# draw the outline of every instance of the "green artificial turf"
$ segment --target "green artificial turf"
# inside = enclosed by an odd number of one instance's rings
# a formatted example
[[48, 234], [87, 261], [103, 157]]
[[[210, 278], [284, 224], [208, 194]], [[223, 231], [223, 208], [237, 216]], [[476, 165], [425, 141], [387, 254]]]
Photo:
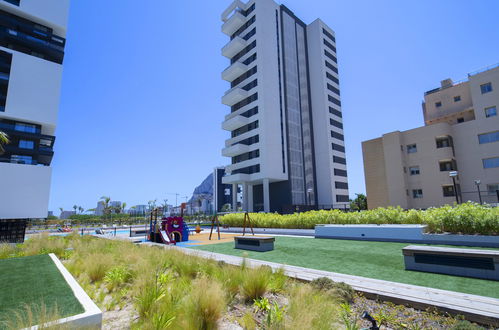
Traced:
[[11, 318], [14, 311], [24, 314], [25, 306], [30, 306], [33, 313], [40, 310], [41, 303], [45, 305], [49, 313], [57, 307], [58, 316], [65, 317], [76, 315], [84, 312], [83, 308], [74, 295], [72, 290], [52, 260], [49, 255], [40, 255], [25, 257], [0, 260], [0, 320], [7, 320]]
[[267, 252], [259, 252], [238, 250], [234, 249], [234, 242], [199, 246], [193, 246], [189, 248], [237, 256], [247, 255], [249, 258], [315, 269], [410, 284], [497, 298], [499, 298], [499, 281], [485, 280], [405, 270], [402, 248], [412, 244], [402, 243], [394, 243], [359, 241], [289, 237], [276, 237], [275, 250]]

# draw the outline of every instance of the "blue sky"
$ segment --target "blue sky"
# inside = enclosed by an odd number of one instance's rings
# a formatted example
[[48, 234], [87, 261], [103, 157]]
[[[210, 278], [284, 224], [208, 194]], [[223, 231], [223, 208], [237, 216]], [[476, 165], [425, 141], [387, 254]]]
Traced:
[[[229, 84], [221, 80], [220, 73], [229, 64], [219, 51], [228, 40], [220, 31], [220, 14], [230, 4], [229, 0], [205, 1], [168, 1], [162, 0], [128, 1], [74, 0], [71, 5], [61, 101], [53, 168], [50, 210], [69, 209], [75, 204], [88, 208], [94, 207], [101, 196], [108, 195], [129, 205], [144, 204], [153, 199], [175, 201], [174, 192], [186, 197], [216, 166], [229, 163], [219, 153], [228, 134], [220, 129], [220, 124], [229, 109], [219, 101]], [[495, 0], [406, 0], [373, 1], [369, 0], [288, 0], [283, 3], [308, 24], [319, 17], [336, 31], [350, 188], [351, 195], [365, 191], [361, 142], [391, 131], [409, 129], [423, 125], [421, 102], [425, 91], [437, 87], [440, 81], [449, 77], [455, 80], [465, 79], [468, 72], [499, 62], [499, 2]]]

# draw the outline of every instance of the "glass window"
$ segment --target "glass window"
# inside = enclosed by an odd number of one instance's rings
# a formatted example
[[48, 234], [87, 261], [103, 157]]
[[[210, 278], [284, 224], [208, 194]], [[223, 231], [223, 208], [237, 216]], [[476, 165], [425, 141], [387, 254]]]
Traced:
[[451, 185], [445, 185], [447, 186], [442, 186], [443, 192], [443, 196], [446, 197], [450, 197], [455, 196], [454, 187]]
[[437, 108], [442, 106], [442, 102], [436, 102], [435, 105]]
[[19, 123], [16, 123], [15, 126], [15, 130], [18, 131], [30, 133], [36, 133], [37, 131], [37, 129], [35, 125]]
[[34, 141], [24, 140], [20, 140], [19, 143], [19, 148], [28, 149], [34, 149]]
[[412, 189], [413, 197], [414, 198], [423, 198], [423, 193], [422, 189], [414, 189], [413, 191]]
[[495, 142], [499, 141], [499, 131], [497, 131], [495, 132], [487, 133], [478, 135], [479, 143], [479, 144], [483, 144]]
[[461, 101], [461, 97], [459, 96], [455, 96], [454, 98], [454, 102], [457, 102]]
[[483, 84], [480, 86], [481, 92], [483, 94], [493, 91], [492, 86], [490, 82], [489, 83]]
[[498, 168], [499, 166], [499, 157], [495, 157], [493, 158], [483, 159], [483, 165], [484, 169], [491, 168]]
[[11, 158], [11, 163], [22, 164], [33, 164], [33, 161], [31, 156], [19, 155], [12, 155]]
[[437, 149], [442, 148], [451, 147], [451, 138], [449, 137], [439, 137], [441, 138], [436, 138], [436, 145]]
[[408, 155], [410, 153], [416, 153], [417, 151], [417, 145], [415, 144], [411, 144], [413, 145], [407, 145], [407, 151]]
[[412, 166], [414, 167], [409, 167], [409, 171], [411, 176], [414, 175], [418, 175], [420, 174], [420, 170], [419, 166]]
[[463, 123], [464, 122], [464, 118], [460, 117], [461, 118], [457, 118], [457, 123]]
[[499, 183], [495, 183], [497, 184], [488, 184], [487, 187], [487, 192], [490, 194], [496, 194], [496, 193], [499, 189]]
[[441, 172], [446, 171], [453, 171], [457, 170], [457, 165], [454, 160], [451, 160], [447, 161], [440, 161], [439, 164], [440, 170]]
[[485, 112], [486, 118], [497, 116], [497, 111], [495, 106], [491, 107], [485, 108]]

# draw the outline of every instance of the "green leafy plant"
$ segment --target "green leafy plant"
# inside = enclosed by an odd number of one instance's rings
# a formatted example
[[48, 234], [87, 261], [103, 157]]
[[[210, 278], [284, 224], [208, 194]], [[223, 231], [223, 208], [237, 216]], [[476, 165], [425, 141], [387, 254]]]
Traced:
[[122, 266], [118, 266], [108, 271], [104, 277], [104, 281], [106, 282], [107, 286], [107, 287], [110, 292], [121, 286], [127, 282], [130, 279], [131, 275], [129, 271], [126, 267]]

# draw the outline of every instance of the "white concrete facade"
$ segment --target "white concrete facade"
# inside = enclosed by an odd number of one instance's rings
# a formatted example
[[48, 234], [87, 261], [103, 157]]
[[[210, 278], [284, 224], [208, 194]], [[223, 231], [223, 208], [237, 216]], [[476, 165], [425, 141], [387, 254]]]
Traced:
[[[331, 125], [329, 107], [336, 109], [335, 123], [342, 126], [339, 84], [328, 80], [326, 73], [338, 81], [334, 32], [319, 20], [307, 26], [285, 7], [270, 0], [255, 0], [245, 3], [235, 0], [222, 15], [222, 32], [232, 38], [222, 50], [222, 55], [229, 58], [231, 64], [222, 73], [222, 78], [232, 84], [222, 99], [222, 103], [230, 106], [231, 110], [222, 124], [222, 129], [232, 133], [226, 141], [221, 155], [232, 158], [231, 164], [225, 169], [228, 173], [223, 179], [223, 183], [242, 186], [244, 211], [282, 211], [283, 205], [336, 206], [348, 203], [348, 190], [345, 164], [333, 164], [333, 154], [341, 155], [341, 159], [345, 159], [343, 140], [334, 142], [331, 131], [339, 133], [336, 137], [342, 138], [342, 129]], [[332, 58], [326, 58], [324, 38], [333, 49], [327, 49]], [[343, 178], [335, 177], [335, 168], [343, 171]], [[335, 181], [343, 182], [342, 189], [335, 189]], [[332, 148], [333, 141], [341, 150], [336, 153]], [[328, 83], [334, 86], [333, 90], [328, 90]], [[327, 60], [334, 71], [326, 67]], [[330, 98], [334, 99], [337, 104], [332, 104]]]
[[[425, 208], [468, 201], [483, 202], [494, 204], [498, 202], [497, 190], [499, 190], [499, 117], [497, 111], [499, 107], [499, 65], [470, 75], [468, 80], [454, 85], [450, 79], [442, 81], [442, 87], [426, 92], [423, 108], [426, 126], [402, 132], [394, 132], [386, 134], [379, 138], [363, 142], [364, 166], [369, 208], [388, 206], [400, 206], [404, 208]], [[449, 175], [450, 171], [457, 171], [456, 186]], [[478, 194], [477, 179], [480, 183], [480, 195]], [[410, 153], [408, 148], [415, 148]]]
[[30, 219], [47, 217], [51, 177], [52, 170], [50, 166], [53, 155], [53, 148], [59, 107], [62, 76], [62, 67], [69, 7], [69, 0], [23, 0], [17, 5], [0, 0], [0, 26], [8, 31], [0, 40], [0, 56], [2, 63], [2, 84], [0, 90], [3, 99], [0, 109], [0, 130], [9, 135], [10, 143], [5, 146], [6, 152], [0, 156], [0, 219]]

